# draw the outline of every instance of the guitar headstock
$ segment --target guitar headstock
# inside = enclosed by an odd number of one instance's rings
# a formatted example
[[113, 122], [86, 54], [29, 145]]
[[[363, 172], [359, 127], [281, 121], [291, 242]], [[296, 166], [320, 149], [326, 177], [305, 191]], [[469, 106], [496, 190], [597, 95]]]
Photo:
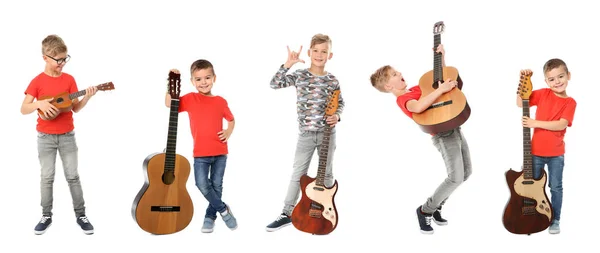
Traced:
[[176, 73], [171, 71], [169, 74], [169, 93], [172, 99], [179, 99], [180, 93], [181, 83], [180, 85], [181, 80], [180, 78], [180, 74]]
[[106, 83], [101, 84], [97, 86], [96, 86], [98, 90], [98, 91], [102, 91], [113, 90], [115, 89], [114, 84], [112, 82], [108, 82]]
[[329, 94], [328, 103], [325, 111], [325, 115], [330, 116], [335, 114], [337, 110], [339, 102], [339, 99], [340, 89], [336, 90], [330, 95]]
[[521, 99], [528, 100], [532, 92], [532, 89], [531, 74], [527, 75], [521, 75], [519, 85], [518, 92], [517, 92]]
[[445, 29], [445, 26], [443, 21], [439, 21], [434, 24], [433, 31], [434, 35], [438, 35], [443, 33]]

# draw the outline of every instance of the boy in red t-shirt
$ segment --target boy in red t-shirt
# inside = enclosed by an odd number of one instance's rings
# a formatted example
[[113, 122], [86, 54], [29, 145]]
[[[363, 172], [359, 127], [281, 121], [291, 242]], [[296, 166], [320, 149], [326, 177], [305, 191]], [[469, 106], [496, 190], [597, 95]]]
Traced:
[[[223, 180], [228, 152], [227, 142], [234, 128], [234, 118], [224, 97], [212, 95], [211, 90], [216, 79], [213, 65], [208, 60], [198, 60], [191, 64], [191, 81], [198, 92], [188, 93], [180, 98], [179, 112], [188, 112], [191, 132], [194, 142], [194, 150], [193, 148], [195, 182], [200, 191], [209, 202], [201, 231], [205, 233], [212, 233], [217, 218], [216, 214], [217, 210], [229, 229], [233, 230], [237, 228], [237, 222], [228, 205], [221, 201], [223, 185]], [[167, 90], [165, 105], [170, 108], [171, 97]], [[223, 131], [223, 118], [228, 121], [228, 128]], [[178, 70], [172, 68], [173, 72], [179, 74]]]
[[85, 204], [78, 171], [78, 148], [75, 137], [73, 119], [73, 112], [79, 112], [96, 92], [97, 88], [93, 86], [86, 89], [85, 97], [80, 102], [76, 97], [73, 101], [72, 111], [59, 113], [58, 109], [50, 103], [52, 99], [38, 100], [44, 96], [55, 96], [63, 92], [73, 93], [78, 91], [77, 85], [74, 78], [68, 74], [61, 71], [70, 57], [67, 53], [67, 47], [62, 39], [56, 35], [49, 35], [42, 42], [42, 48], [43, 58], [46, 63], [44, 71], [35, 77], [30, 83], [25, 92], [25, 97], [21, 107], [21, 113], [25, 115], [40, 109], [43, 113], [38, 115], [36, 131], [38, 131], [37, 145], [38, 149], [38, 157], [41, 167], [41, 195], [42, 217], [34, 229], [34, 234], [42, 235], [52, 223], [53, 186], [57, 151], [60, 155], [66, 179], [70, 190], [77, 222], [86, 234], [93, 234], [93, 227], [85, 213]]
[[[566, 127], [571, 127], [577, 103], [573, 98], [567, 95], [566, 90], [570, 76], [566, 63], [560, 59], [551, 59], [545, 63], [543, 69], [546, 83], [549, 88], [544, 88], [533, 91], [529, 98], [529, 102], [530, 106], [537, 106], [536, 115], [535, 119], [523, 117], [523, 126], [534, 129], [532, 140], [533, 170], [534, 178], [540, 178], [542, 169], [547, 165], [549, 174], [549, 184], [554, 217], [549, 229], [549, 234], [556, 234], [560, 233], [560, 217], [562, 204], [563, 192], [562, 182], [564, 163], [565, 144], [563, 140], [566, 132]], [[528, 69], [521, 71], [521, 75], [531, 75], [532, 71]], [[517, 106], [522, 107], [522, 98], [517, 94]]]
[[[434, 144], [443, 157], [447, 171], [447, 177], [423, 205], [419, 206], [416, 211], [421, 233], [432, 234], [435, 230], [430, 226], [432, 218], [437, 225], [447, 225], [447, 220], [441, 217], [441, 209], [448, 198], [458, 186], [468, 179], [472, 172], [470, 154], [467, 142], [460, 128], [460, 126], [450, 131], [438, 133], [432, 136], [432, 140]], [[421, 113], [427, 108], [441, 95], [451, 90], [456, 87], [458, 81], [449, 79], [442, 83], [440, 82], [438, 89], [421, 99], [421, 90], [418, 85], [412, 87], [407, 90], [407, 85], [401, 73], [397, 71], [387, 64], [371, 75], [371, 84], [378, 90], [385, 93], [393, 93], [397, 98], [397, 104], [406, 115], [412, 119], [412, 113]], [[445, 51], [441, 43], [436, 50], [436, 53], [442, 54], [442, 66], [445, 67]]]

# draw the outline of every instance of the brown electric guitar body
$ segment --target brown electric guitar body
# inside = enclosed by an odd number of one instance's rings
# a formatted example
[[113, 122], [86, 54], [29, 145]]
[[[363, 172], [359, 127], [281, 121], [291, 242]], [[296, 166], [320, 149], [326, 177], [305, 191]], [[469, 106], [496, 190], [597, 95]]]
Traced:
[[159, 235], [176, 233], [186, 228], [190, 223], [192, 219], [194, 211], [192, 201], [186, 187], [190, 172], [190, 163], [186, 158], [176, 153], [177, 127], [178, 120], [180, 79], [180, 75], [171, 72], [169, 76], [171, 100], [168, 135], [166, 148], [164, 153], [157, 153], [149, 155], [144, 161], [143, 166], [144, 174], [145, 178], [144, 185], [135, 198], [132, 209], [132, 216], [139, 226], [145, 231], [150, 233]]
[[[443, 94], [436, 99], [429, 108], [420, 113], [413, 113], [413, 119], [420, 127], [422, 131], [432, 134], [451, 130], [460, 126], [466, 122], [470, 116], [471, 112], [470, 107], [465, 96], [461, 90], [463, 83], [459, 75], [458, 70], [454, 67], [443, 67], [442, 62], [441, 53], [434, 53], [434, 68], [423, 75], [419, 81], [419, 87], [421, 90], [421, 98], [425, 97], [434, 92], [439, 86], [439, 81], [443, 82], [447, 79], [456, 80], [458, 85], [450, 91]], [[434, 25], [434, 49], [441, 43], [441, 35], [444, 29], [444, 24], [441, 20]]]
[[[64, 92], [59, 94], [55, 96], [43, 96], [37, 99], [38, 101], [40, 100], [53, 99], [49, 102], [58, 109], [59, 113], [58, 113], [52, 117], [48, 117], [47, 120], [51, 120], [56, 118], [61, 113], [67, 112], [72, 110], [73, 106], [73, 102], [75, 98], [86, 95], [86, 90], [81, 90], [74, 93], [69, 94], [68, 92]], [[95, 86], [100, 91], [114, 90], [114, 85], [112, 82], [108, 82]], [[38, 114], [43, 115], [43, 112], [37, 108]]]
[[[338, 221], [338, 214], [334, 199], [337, 192], [338, 186], [337, 179], [329, 189], [325, 185], [325, 180], [326, 166], [328, 159], [329, 144], [331, 133], [331, 127], [327, 124], [325, 127], [323, 135], [323, 141], [319, 150], [319, 164], [316, 178], [312, 178], [305, 174], [300, 178], [300, 186], [302, 195], [301, 199], [295, 207], [291, 215], [292, 224], [300, 231], [317, 235], [325, 235], [330, 233], [337, 227]], [[336, 90], [329, 98], [329, 102], [326, 111], [325, 116], [331, 116], [336, 112], [338, 105], [338, 101], [340, 90]]]
[[[523, 127], [523, 160], [522, 171], [518, 172], [511, 169], [507, 171], [505, 175], [510, 193], [510, 198], [505, 207], [503, 215], [503, 226], [510, 232], [516, 234], [530, 234], [542, 231], [549, 227], [553, 218], [553, 208], [546, 194], [546, 188], [547, 176], [545, 170], [543, 170], [539, 179], [534, 178], [533, 171], [533, 162], [531, 150], [531, 129], [527, 127]], [[530, 80], [530, 76], [522, 76], [519, 87], [519, 93], [522, 100], [523, 116], [530, 117], [529, 98], [532, 91], [532, 85]]]

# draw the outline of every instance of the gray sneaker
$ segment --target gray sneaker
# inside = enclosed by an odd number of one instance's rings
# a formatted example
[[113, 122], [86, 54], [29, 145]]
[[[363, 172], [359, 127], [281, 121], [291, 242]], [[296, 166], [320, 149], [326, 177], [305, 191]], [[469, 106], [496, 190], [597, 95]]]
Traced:
[[211, 218], [205, 217], [204, 220], [203, 225], [201, 231], [201, 232], [206, 233], [212, 233], [215, 225], [215, 220], [214, 220]]
[[236, 219], [233, 215], [228, 205], [226, 203], [226, 210], [220, 214], [223, 220], [229, 229], [234, 230], [238, 227]]
[[551, 225], [550, 224], [549, 233], [552, 234], [559, 234], [560, 232], [560, 230], [559, 221], [553, 221]]

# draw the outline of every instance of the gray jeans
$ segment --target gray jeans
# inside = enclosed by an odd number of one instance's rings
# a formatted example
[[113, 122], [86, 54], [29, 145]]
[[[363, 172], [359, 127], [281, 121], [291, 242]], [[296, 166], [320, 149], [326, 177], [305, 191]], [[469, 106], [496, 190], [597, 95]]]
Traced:
[[41, 167], [41, 198], [42, 214], [45, 216], [52, 216], [53, 192], [53, 186], [55, 175], [55, 169], [57, 150], [60, 155], [66, 180], [70, 189], [74, 210], [77, 217], [85, 215], [84, 199], [77, 168], [78, 166], [78, 149], [75, 137], [75, 133], [72, 131], [64, 134], [49, 134], [38, 132], [38, 137], [37, 141], [38, 149], [38, 156]]
[[[300, 185], [300, 179], [302, 175], [307, 174], [308, 169], [315, 150], [316, 149], [319, 153], [321, 148], [320, 146], [323, 140], [323, 131], [300, 131], [298, 138], [296, 149], [292, 175], [284, 203], [284, 207], [282, 212], [289, 216], [292, 212], [301, 192]], [[329, 143], [328, 158], [326, 166], [325, 181], [325, 186], [330, 188], [333, 184], [332, 163], [334, 153], [336, 146], [336, 132], [335, 127], [332, 130]]]
[[468, 179], [472, 172], [470, 153], [467, 142], [459, 127], [453, 130], [436, 134], [432, 138], [433, 143], [441, 154], [445, 163], [448, 176], [422, 206], [422, 211], [426, 213], [433, 213], [437, 208], [442, 206], [459, 185]]

